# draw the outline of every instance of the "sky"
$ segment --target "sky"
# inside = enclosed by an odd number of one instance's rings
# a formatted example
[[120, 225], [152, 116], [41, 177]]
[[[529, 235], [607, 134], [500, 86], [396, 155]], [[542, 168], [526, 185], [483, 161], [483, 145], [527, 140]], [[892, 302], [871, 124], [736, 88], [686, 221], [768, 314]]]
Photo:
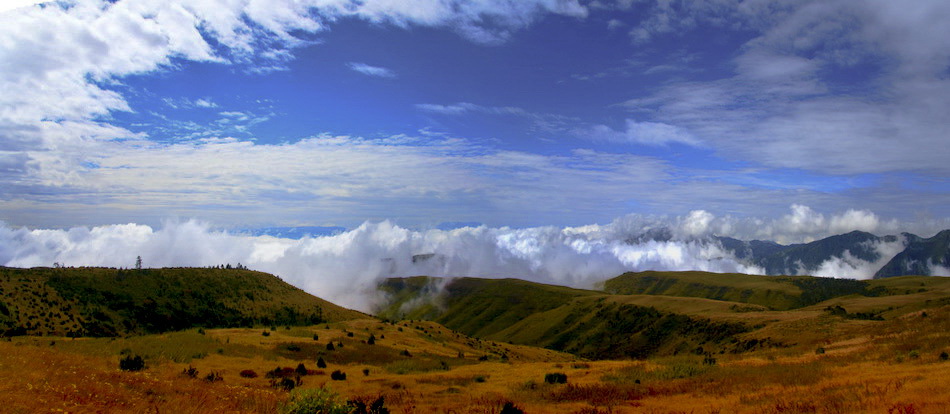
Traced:
[[516, 227], [604, 224], [628, 214], [684, 216], [695, 210], [736, 218], [780, 219], [799, 205], [829, 216], [859, 211], [891, 225], [866, 231], [903, 229], [934, 234], [950, 215], [950, 122], [950, 25], [950, 4], [944, 1], [717, 1], [435, 0], [407, 2], [379, 0], [222, 1], [81, 0], [39, 4], [11, 1], [0, 14], [0, 219], [10, 227], [49, 228], [134, 223], [156, 226], [168, 219], [201, 219], [229, 229], [303, 225], [354, 228], [366, 221], [388, 220], [421, 230], [457, 222]]
[[[67, 264], [121, 266], [144, 254], [146, 265], [211, 265], [234, 260], [276, 273], [313, 292], [346, 292], [348, 276], [369, 282], [387, 273], [378, 260], [435, 251], [450, 259], [439, 269], [404, 268], [399, 273], [510, 275], [579, 286], [624, 270], [665, 269], [757, 272], [710, 246], [691, 244], [691, 238], [714, 235], [797, 243], [859, 229], [881, 235], [907, 231], [928, 237], [950, 225], [950, 18], [950, 3], [942, 0], [895, 1], [449, 0], [88, 0], [45, 3], [16, 0], [0, 3], [0, 264], [22, 266]], [[844, 256], [828, 266], [828, 276], [869, 277], [877, 264], [851, 263]], [[657, 227], [672, 228], [678, 239], [670, 243], [622, 244], [633, 235]], [[329, 230], [325, 238], [289, 237], [298, 226]]]

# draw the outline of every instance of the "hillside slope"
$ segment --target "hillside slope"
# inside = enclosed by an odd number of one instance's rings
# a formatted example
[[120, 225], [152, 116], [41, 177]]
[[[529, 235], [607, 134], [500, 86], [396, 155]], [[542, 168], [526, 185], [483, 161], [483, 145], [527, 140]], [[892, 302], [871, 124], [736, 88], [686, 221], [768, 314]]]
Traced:
[[945, 230], [928, 239], [916, 237], [912, 239], [905, 249], [894, 257], [875, 274], [874, 279], [908, 275], [931, 275], [934, 266], [940, 266], [945, 269], [950, 269], [950, 230]]
[[629, 272], [604, 282], [604, 289], [607, 293], [629, 295], [640, 294], [691, 297], [746, 303], [764, 306], [773, 310], [788, 310], [812, 305], [833, 298], [847, 295], [876, 296], [887, 294], [886, 290], [869, 285], [867, 281], [801, 276], [769, 276], [738, 274], [722, 274], [696, 271], [674, 272], [647, 271], [643, 272]]
[[24, 334], [72, 336], [105, 336], [172, 331], [195, 327], [229, 327], [263, 325], [299, 325], [362, 318], [367, 315], [340, 307], [296, 288], [269, 274], [237, 269], [177, 268], [131, 270], [104, 268], [39, 268], [25, 269], [0, 267], [0, 332], [5, 335]]
[[[700, 316], [660, 309], [652, 305], [641, 305], [624, 297], [612, 297], [601, 292], [541, 284], [514, 279], [501, 279], [412, 277], [386, 279], [379, 288], [388, 294], [391, 302], [378, 312], [378, 316], [393, 319], [429, 319], [471, 336], [568, 352], [594, 359], [617, 358], [642, 358], [661, 353], [668, 354], [694, 350], [698, 344], [707, 344], [707, 348], [725, 351], [738, 342], [734, 336], [750, 330], [741, 323], [711, 321]], [[679, 306], [690, 308], [690, 301], [702, 302], [706, 299], [682, 299]]]

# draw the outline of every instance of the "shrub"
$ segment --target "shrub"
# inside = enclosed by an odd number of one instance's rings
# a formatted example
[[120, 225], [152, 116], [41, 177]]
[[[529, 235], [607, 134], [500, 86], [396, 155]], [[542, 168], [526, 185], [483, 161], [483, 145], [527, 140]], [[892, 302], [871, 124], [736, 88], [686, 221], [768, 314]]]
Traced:
[[293, 379], [287, 378], [283, 378], [279, 380], [272, 380], [271, 387], [284, 389], [286, 391], [290, 391], [294, 389], [297, 384]]
[[244, 370], [242, 370], [239, 374], [241, 377], [246, 378], [254, 378], [258, 377], [258, 375], [255, 371], [248, 369]]
[[412, 357], [411, 353], [407, 350], [404, 350], [400, 352], [400, 354], [401, 356]]
[[145, 364], [143, 358], [137, 355], [133, 357], [132, 355], [127, 355], [122, 359], [120, 360], [119, 367], [121, 370], [128, 371], [139, 371], [145, 369]]
[[947, 361], [949, 358], [950, 360], [950, 354], [949, 354], [945, 351], [943, 351], [939, 356], [940, 360], [945, 361]]
[[281, 414], [306, 414], [313, 413], [336, 414], [346, 414], [351, 412], [351, 408], [341, 402], [338, 396], [328, 388], [317, 388], [313, 389], [299, 389], [292, 391], [288, 400], [279, 407], [278, 412]]
[[375, 336], [372, 334], [368, 337], [367, 344], [372, 345], [376, 344], [375, 343]]
[[919, 351], [915, 350], [913, 350], [909, 352], [908, 356], [912, 359], [918, 359], [919, 357]]
[[524, 414], [524, 411], [520, 408], [516, 406], [513, 402], [507, 400], [504, 404], [499, 414]]
[[335, 350], [335, 348], [332, 342], [328, 342], [326, 346], [326, 350], [331, 351]]
[[347, 332], [347, 337], [354, 337], [354, 333], [352, 332]]
[[820, 347], [815, 350], [815, 353], [820, 355], [821, 354], [825, 354], [826, 351], [825, 350], [823, 347]]
[[222, 381], [223, 379], [219, 373], [214, 371], [211, 371], [205, 378], [206, 381], [211, 382], [215, 382]]
[[549, 373], [545, 375], [545, 382], [551, 384], [563, 384], [567, 382], [567, 375], [563, 373]]
[[327, 365], [325, 361], [322, 357], [319, 357], [317, 361], [317, 367], [320, 368], [327, 368]]
[[364, 375], [364, 376], [368, 376], [370, 372], [370, 370], [368, 369], [363, 369], [362, 371]]
[[308, 374], [308, 370], [305, 367], [303, 363], [299, 363], [295, 371], [296, 374], [301, 376], [305, 376]]
[[197, 378], [198, 372], [199, 371], [195, 368], [190, 366], [188, 368], [182, 371], [181, 375], [184, 376], [191, 378]]
[[266, 336], [264, 337], [270, 336], [270, 332], [266, 331], [263, 331], [262, 334], [262, 336]]
[[334, 380], [338, 381], [342, 381], [346, 380], [346, 374], [340, 370], [336, 370], [331, 373], [331, 379]]
[[286, 348], [287, 350], [293, 352], [297, 352], [301, 351], [301, 349], [298, 345], [294, 344], [290, 344], [286, 346]]
[[380, 396], [371, 402], [367, 399], [361, 398], [354, 399], [347, 402], [347, 406], [351, 407], [351, 413], [356, 414], [388, 414], [390, 413], [389, 409], [384, 406], [385, 401], [383, 396]]
[[314, 336], [312, 337], [314, 341], [318, 341], [319, 339], [318, 333], [317, 335], [316, 333], [312, 335]]

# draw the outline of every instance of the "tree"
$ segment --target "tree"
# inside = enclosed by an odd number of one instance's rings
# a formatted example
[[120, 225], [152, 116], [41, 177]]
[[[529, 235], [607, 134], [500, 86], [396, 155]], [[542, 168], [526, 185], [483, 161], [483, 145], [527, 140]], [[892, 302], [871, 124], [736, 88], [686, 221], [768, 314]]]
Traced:
[[135, 264], [135, 268], [138, 270], [141, 270], [142, 268], [142, 260], [141, 256], [137, 256]]

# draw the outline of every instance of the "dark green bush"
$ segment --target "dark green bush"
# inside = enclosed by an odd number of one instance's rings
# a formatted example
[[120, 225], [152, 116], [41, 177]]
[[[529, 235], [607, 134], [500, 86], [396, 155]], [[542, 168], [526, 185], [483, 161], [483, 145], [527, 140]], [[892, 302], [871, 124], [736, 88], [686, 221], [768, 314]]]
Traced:
[[549, 373], [545, 375], [545, 382], [551, 384], [563, 384], [567, 382], [567, 375], [563, 373]]
[[142, 357], [138, 356], [127, 355], [120, 361], [119, 366], [121, 370], [130, 371], [139, 371], [145, 369], [145, 363]]

